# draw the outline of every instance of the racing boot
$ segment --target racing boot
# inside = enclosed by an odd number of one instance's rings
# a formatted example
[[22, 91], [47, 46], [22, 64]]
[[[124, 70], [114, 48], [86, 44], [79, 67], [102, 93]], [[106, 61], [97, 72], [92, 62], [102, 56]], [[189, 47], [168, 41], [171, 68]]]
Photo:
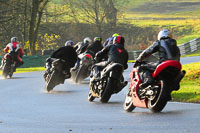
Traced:
[[128, 81], [122, 81], [124, 82], [120, 82], [117, 88], [114, 92], [115, 93], [117, 93], [121, 91], [128, 83]]

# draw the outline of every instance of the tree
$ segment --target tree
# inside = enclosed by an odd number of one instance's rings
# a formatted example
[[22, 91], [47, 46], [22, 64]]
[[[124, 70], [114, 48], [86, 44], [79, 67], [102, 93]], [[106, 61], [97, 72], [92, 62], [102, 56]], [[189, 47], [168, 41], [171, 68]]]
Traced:
[[117, 14], [118, 10], [116, 8], [114, 3], [118, 3], [117, 2], [116, 0], [75, 0], [77, 1], [71, 0], [64, 0], [67, 5], [69, 5], [70, 12], [69, 10], [68, 15], [73, 18], [76, 23], [80, 23], [80, 22], [84, 23], [95, 24], [96, 30], [96, 32], [100, 35], [102, 34], [102, 30], [105, 25], [108, 24], [112, 27], [115, 27], [117, 22]]
[[32, 55], [36, 54], [35, 45], [37, 40], [38, 32], [41, 21], [42, 15], [43, 15], [43, 11], [45, 7], [49, 1], [50, 0], [32, 0], [31, 16], [30, 25], [29, 36], [30, 50]]

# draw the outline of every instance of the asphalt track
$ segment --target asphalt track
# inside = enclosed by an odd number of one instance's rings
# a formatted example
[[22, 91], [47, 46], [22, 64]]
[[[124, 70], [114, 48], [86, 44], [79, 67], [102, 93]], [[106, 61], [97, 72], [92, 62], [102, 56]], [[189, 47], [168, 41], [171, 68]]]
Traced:
[[[12, 79], [0, 79], [0, 133], [70, 133], [72, 132], [77, 133], [81, 132], [86, 133], [92, 132], [99, 133], [140, 133], [144, 132], [151, 133], [192, 133], [198, 133], [200, 130], [200, 104], [185, 103], [169, 102], [161, 113], [151, 113], [148, 109], [136, 108], [132, 113], [128, 113], [123, 110], [123, 104], [126, 93], [128, 89], [128, 86], [123, 89], [120, 93], [112, 96], [108, 104], [102, 104], [96, 98], [94, 102], [88, 102], [87, 98], [89, 87], [88, 88], [89, 79], [84, 80], [81, 84], [77, 85], [70, 80], [66, 80], [65, 84], [57, 86], [52, 93], [46, 93], [44, 90], [44, 81], [42, 76], [43, 72], [32, 72], [28, 73], [24, 73], [14, 74]], [[129, 64], [129, 69], [125, 71], [124, 76], [128, 81], [132, 64]], [[187, 61], [188, 62], [192, 61], [191, 57]], [[185, 64], [186, 60], [181, 63]]]

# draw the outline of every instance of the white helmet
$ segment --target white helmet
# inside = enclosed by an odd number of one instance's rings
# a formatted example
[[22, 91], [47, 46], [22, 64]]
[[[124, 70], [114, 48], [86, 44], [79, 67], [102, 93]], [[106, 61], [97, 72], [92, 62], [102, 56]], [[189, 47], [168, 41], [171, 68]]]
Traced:
[[158, 34], [158, 40], [162, 39], [163, 38], [172, 37], [171, 33], [172, 34], [168, 29], [162, 29]]
[[84, 38], [83, 42], [84, 44], [89, 43], [93, 42], [92, 41], [89, 37], [85, 37], [87, 38]]
[[11, 42], [17, 42], [18, 38], [17, 40], [17, 37], [12, 37], [11, 40]]

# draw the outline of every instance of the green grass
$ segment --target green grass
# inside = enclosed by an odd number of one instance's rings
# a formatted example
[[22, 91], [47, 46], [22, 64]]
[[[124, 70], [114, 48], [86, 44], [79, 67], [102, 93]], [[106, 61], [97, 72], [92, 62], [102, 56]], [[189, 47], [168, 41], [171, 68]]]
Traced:
[[180, 44], [178, 45], [183, 44], [192, 40], [196, 38], [200, 37], [200, 35], [198, 34], [195, 34], [191, 35], [185, 36], [180, 39], [177, 40], [177, 44]]
[[200, 63], [193, 63], [191, 64], [183, 65], [183, 69], [186, 70], [186, 74], [182, 81], [181, 80], [180, 89], [178, 91], [174, 91], [172, 94], [173, 100], [176, 101], [187, 102], [200, 103]]
[[[17, 68], [15, 73], [21, 73], [28, 72], [39, 71], [43, 71], [46, 69], [43, 67], [31, 67], [29, 68]], [[2, 70], [0, 70], [0, 74], [2, 74]]]

